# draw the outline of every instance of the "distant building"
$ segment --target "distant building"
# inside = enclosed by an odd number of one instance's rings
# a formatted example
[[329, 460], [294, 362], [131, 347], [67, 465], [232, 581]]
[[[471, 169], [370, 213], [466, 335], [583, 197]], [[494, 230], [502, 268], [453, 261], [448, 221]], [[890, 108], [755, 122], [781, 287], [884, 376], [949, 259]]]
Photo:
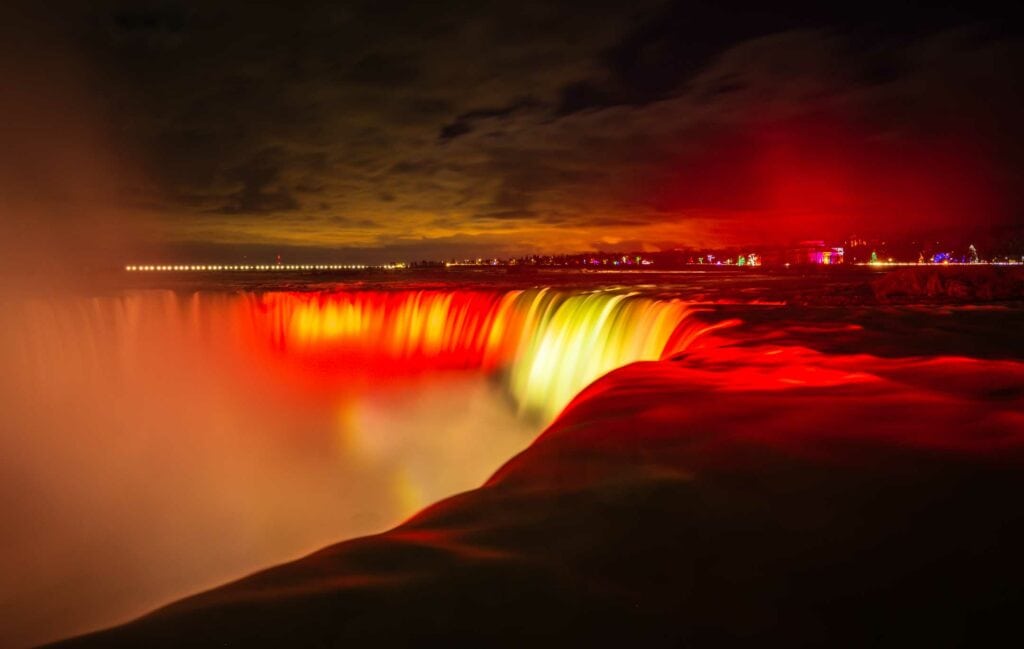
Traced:
[[836, 265], [844, 263], [844, 248], [826, 245], [825, 241], [821, 240], [801, 241], [797, 246], [767, 251], [762, 259], [766, 265]]
[[795, 251], [796, 263], [824, 265], [833, 265], [842, 264], [844, 260], [844, 247], [837, 247], [827, 246], [824, 241], [819, 240], [815, 241], [803, 241]]

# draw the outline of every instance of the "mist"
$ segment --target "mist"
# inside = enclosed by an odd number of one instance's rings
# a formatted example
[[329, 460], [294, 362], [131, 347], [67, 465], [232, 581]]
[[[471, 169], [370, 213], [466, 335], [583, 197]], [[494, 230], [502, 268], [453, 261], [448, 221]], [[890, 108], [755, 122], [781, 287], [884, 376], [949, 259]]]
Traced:
[[535, 426], [518, 417], [503, 393], [482, 374], [452, 372], [389, 378], [376, 384], [336, 377], [317, 386], [267, 360], [240, 332], [232, 295], [195, 300], [159, 290], [114, 297], [39, 297], [7, 302], [2, 314], [4, 371], [0, 380], [0, 410], [5, 414], [0, 440], [1, 521], [0, 606], [5, 612], [0, 645], [21, 646], [124, 621], [169, 600], [308, 552], [339, 539], [382, 531], [441, 497], [480, 485], [497, 467], [529, 442]]

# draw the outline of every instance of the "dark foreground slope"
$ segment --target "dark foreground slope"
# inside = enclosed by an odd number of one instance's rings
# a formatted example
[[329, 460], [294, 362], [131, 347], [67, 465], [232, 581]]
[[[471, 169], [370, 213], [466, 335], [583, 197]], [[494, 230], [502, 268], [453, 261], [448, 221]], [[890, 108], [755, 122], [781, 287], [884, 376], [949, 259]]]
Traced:
[[64, 642], [63, 647], [303, 646], [398, 646], [412, 644], [479, 646], [541, 644], [716, 645], [748, 640], [790, 645], [982, 646], [1021, 637], [1016, 620], [1024, 600], [1024, 392], [1022, 363], [958, 358], [886, 359], [862, 355], [824, 355], [807, 348], [760, 345], [708, 347], [671, 362], [637, 364], [614, 372], [586, 390], [542, 437], [498, 472], [486, 486], [441, 502], [388, 533], [341, 543], [302, 559], [173, 604], [125, 626]]

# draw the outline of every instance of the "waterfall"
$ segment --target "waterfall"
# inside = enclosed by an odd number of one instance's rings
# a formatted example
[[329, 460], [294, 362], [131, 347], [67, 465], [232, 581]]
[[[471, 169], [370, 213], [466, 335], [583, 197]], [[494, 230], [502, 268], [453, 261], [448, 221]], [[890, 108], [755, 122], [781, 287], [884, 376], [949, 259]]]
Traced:
[[379, 363], [393, 361], [409, 364], [494, 370], [503, 368], [509, 392], [523, 411], [551, 420], [584, 386], [609, 371], [635, 361], [654, 360], [683, 349], [701, 328], [689, 318], [694, 309], [679, 300], [658, 300], [635, 293], [603, 292], [574, 293], [542, 289], [499, 293], [472, 291], [362, 291], [327, 293], [269, 293], [262, 296], [257, 309], [271, 329], [264, 336], [285, 352], [333, 358], [339, 370], [350, 367], [354, 358]]
[[[269, 354], [277, 367], [298, 375], [311, 368], [326, 381], [356, 374], [370, 381], [404, 373], [449, 369], [465, 369], [498, 372], [520, 411], [550, 420], [586, 385], [611, 370], [639, 360], [654, 360], [682, 350], [703, 328], [690, 317], [695, 311], [683, 301], [657, 299], [630, 292], [600, 291], [579, 293], [537, 289], [501, 292], [428, 290], [236, 293], [196, 293], [185, 296], [166, 291], [143, 291], [114, 296], [66, 299], [59, 302], [39, 300], [28, 303], [23, 321], [29, 323], [11, 352], [22, 355], [27, 370], [47, 373], [50, 367], [66, 368], [68, 363], [85, 368], [100, 367], [97, 355], [114, 355], [120, 364], [133, 363], [141, 339], [165, 340], [165, 346], [237, 347], [240, 355], [256, 362]], [[195, 371], [206, 373], [217, 369], [197, 366]]]
[[523, 320], [519, 339], [511, 360], [509, 379], [510, 390], [521, 408], [551, 419], [586, 385], [609, 371], [636, 361], [659, 359], [678, 350], [678, 346], [670, 344], [687, 338], [679, 332], [695, 328], [688, 316], [693, 312], [689, 306], [677, 300], [657, 300], [633, 294], [608, 293], [569, 294], [543, 290], [522, 295], [518, 302]]
[[[5, 415], [0, 431], [0, 542], [10, 551], [0, 558], [0, 598], [21, 598], [39, 619], [62, 619], [59, 629], [13, 618], [6, 632], [63, 635], [121, 621], [164, 602], [344, 538], [378, 532], [445, 496], [478, 486], [529, 442], [586, 384], [618, 366], [675, 353], [701, 332], [688, 304], [625, 292], [534, 290], [361, 290], [322, 292], [127, 291], [101, 296], [57, 296], [11, 299], [0, 305], [0, 411]], [[26, 596], [18, 584], [34, 584]]]

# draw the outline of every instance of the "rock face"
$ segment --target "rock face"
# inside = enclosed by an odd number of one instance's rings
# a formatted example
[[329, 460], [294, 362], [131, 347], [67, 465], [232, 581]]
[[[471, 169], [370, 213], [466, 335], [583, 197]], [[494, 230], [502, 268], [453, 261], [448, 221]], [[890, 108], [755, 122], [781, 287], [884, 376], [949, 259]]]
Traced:
[[956, 266], [946, 267], [927, 266], [901, 269], [883, 274], [871, 282], [871, 289], [877, 301], [884, 304], [917, 301], [923, 300], [961, 302], [1024, 299], [1024, 268], [985, 266]]
[[387, 533], [348, 541], [171, 605], [127, 625], [60, 643], [62, 647], [492, 646], [622, 644], [633, 646], [721, 645], [748, 642], [771, 645], [930, 646], [1020, 644], [1017, 620], [1024, 597], [1024, 504], [1024, 363], [957, 358], [897, 359], [819, 353], [802, 347], [708, 345], [674, 361], [638, 363], [612, 373], [588, 388], [530, 448], [511, 460], [484, 486], [441, 502]]

